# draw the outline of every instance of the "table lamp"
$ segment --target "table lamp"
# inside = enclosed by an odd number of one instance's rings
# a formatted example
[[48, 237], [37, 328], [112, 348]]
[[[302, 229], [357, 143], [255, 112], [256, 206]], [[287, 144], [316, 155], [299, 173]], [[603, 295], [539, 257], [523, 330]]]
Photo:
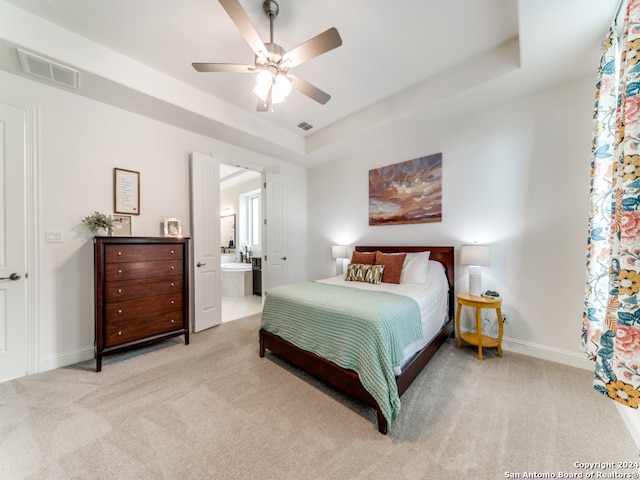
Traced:
[[347, 247], [346, 245], [333, 245], [331, 248], [332, 258], [336, 259], [336, 275], [341, 275], [343, 272], [343, 263], [341, 259], [348, 258]]
[[481, 266], [485, 266], [489, 265], [490, 253], [490, 247], [486, 245], [471, 244], [473, 245], [461, 245], [461, 264], [465, 265], [469, 265], [469, 294], [473, 296], [480, 296], [482, 292], [481, 281]]

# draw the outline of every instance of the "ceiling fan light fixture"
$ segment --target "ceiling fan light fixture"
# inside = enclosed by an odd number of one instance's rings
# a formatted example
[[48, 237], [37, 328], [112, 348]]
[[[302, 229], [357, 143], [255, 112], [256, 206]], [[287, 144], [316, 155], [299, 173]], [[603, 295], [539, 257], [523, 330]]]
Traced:
[[273, 103], [279, 103], [284, 102], [285, 98], [291, 93], [292, 89], [291, 83], [284, 75], [278, 74], [274, 79], [272, 89]]
[[217, 0], [238, 28], [255, 55], [254, 66], [250, 65], [219, 63], [191, 63], [197, 72], [223, 72], [246, 73], [260, 72], [253, 91], [260, 100], [255, 109], [259, 112], [273, 111], [273, 103], [283, 102], [293, 88], [315, 101], [323, 105], [331, 98], [327, 93], [297, 77], [287, 77], [289, 70], [311, 59], [328, 52], [342, 45], [342, 40], [336, 28], [332, 27], [301, 44], [288, 52], [274, 42], [274, 21], [280, 11], [276, 0], [264, 0], [263, 9], [269, 20], [270, 28], [270, 42], [263, 42], [239, 0]]
[[272, 74], [267, 70], [263, 70], [257, 75], [256, 84], [253, 90], [254, 94], [265, 103], [273, 82], [272, 78]]
[[264, 102], [268, 101], [267, 100], [268, 94], [269, 94], [270, 86], [266, 86], [258, 84], [254, 87], [253, 92], [258, 98]]
[[266, 85], [268, 88], [272, 83], [273, 76], [272, 73], [268, 70], [262, 70], [257, 76], [257, 84], [260, 85]]
[[256, 85], [253, 90], [254, 94], [264, 102], [266, 102], [271, 91], [271, 103], [274, 104], [284, 102], [285, 98], [291, 93], [292, 89], [291, 83], [284, 75], [278, 74], [274, 76], [269, 70], [264, 70], [258, 74], [256, 81]]

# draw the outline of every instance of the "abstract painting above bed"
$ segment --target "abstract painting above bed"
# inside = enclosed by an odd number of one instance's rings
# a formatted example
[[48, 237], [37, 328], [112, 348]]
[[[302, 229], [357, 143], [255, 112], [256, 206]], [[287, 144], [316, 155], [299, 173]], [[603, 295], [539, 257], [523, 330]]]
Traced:
[[369, 175], [369, 226], [384, 225], [438, 222], [442, 222], [442, 153], [438, 153], [370, 170]]

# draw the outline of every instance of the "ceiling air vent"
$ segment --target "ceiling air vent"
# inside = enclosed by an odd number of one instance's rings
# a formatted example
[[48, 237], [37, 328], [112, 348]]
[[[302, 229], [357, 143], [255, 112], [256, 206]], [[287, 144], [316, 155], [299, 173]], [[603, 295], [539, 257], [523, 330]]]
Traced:
[[79, 72], [71, 68], [53, 61], [26, 51], [18, 49], [19, 55], [23, 70], [26, 74], [35, 76], [42, 79], [67, 87], [75, 89], [79, 89]]
[[302, 129], [306, 131], [310, 130], [314, 126], [306, 122], [302, 122], [298, 124], [297, 127]]

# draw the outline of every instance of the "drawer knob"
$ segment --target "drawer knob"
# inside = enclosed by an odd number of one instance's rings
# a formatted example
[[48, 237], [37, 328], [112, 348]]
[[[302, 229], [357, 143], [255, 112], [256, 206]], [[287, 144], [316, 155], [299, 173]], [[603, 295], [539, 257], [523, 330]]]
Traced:
[[122, 289], [118, 289], [117, 292], [118, 294], [122, 293]]
[[122, 272], [123, 271], [119, 269], [118, 272], [118, 274], [121, 274]]
[[170, 268], [172, 269], [170, 270], [175, 270], [175, 266], [172, 265]]
[[175, 300], [171, 300], [170, 302], [172, 305], [175, 304]]
[[173, 287], [175, 286], [175, 283], [173, 282], [172, 281], [170, 285]]
[[122, 335], [122, 332], [120, 331], [118, 331], [117, 335], [120, 336]]
[[175, 322], [175, 320], [173, 319], [171, 319], [171, 323], [174, 324]]
[[170, 254], [174, 254], [174, 250], [172, 250], [171, 249]]
[[120, 256], [122, 255], [122, 252], [120, 251], [118, 251], [117, 255]]
[[120, 309], [117, 311], [118, 315], [121, 315], [122, 313], [122, 309]]

